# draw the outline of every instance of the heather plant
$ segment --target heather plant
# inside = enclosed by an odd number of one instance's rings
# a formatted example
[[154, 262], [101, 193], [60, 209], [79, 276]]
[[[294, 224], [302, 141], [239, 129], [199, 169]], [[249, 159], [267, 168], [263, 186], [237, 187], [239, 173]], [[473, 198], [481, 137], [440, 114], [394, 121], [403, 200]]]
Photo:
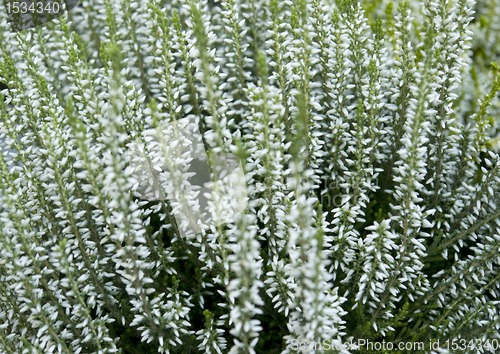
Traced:
[[[452, 0], [412, 2], [334, 0], [216, 0], [83, 0], [74, 9], [42, 25], [23, 30], [13, 29], [5, 4], [0, 4], [0, 139], [0, 353], [231, 353], [496, 353], [500, 345], [500, 211], [500, 161], [496, 146], [500, 71], [497, 65], [499, 1]], [[236, 206], [215, 192], [201, 202], [194, 164], [204, 162], [212, 185], [228, 171], [217, 170], [225, 155], [238, 162], [245, 190]], [[178, 129], [193, 121], [207, 158], [195, 160], [187, 150], [196, 137]], [[354, 345], [370, 340], [372, 347]]]

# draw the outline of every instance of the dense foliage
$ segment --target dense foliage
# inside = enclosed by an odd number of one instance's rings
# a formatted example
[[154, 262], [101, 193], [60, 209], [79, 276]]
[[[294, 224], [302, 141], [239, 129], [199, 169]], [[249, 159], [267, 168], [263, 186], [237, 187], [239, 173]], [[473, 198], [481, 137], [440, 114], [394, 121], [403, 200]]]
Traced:
[[[290, 0], [196, 0], [84, 0], [68, 14], [30, 30], [11, 32], [4, 6], [0, 3], [0, 135], [3, 139], [0, 171], [0, 353], [296, 353], [363, 353], [388, 351], [346, 346], [362, 338], [377, 343], [425, 343], [423, 350], [402, 349], [394, 353], [446, 353], [445, 341], [461, 340], [451, 353], [493, 353], [500, 342], [500, 211], [500, 161], [497, 149], [500, 73], [496, 63], [500, 53], [500, 5], [497, 0], [480, 1], [475, 15], [473, 0], [412, 1]], [[239, 158], [245, 173], [248, 206], [226, 224], [208, 225], [199, 232], [184, 234], [175, 216], [179, 206], [164, 198], [145, 199], [138, 196], [127, 150], [138, 143], [146, 155], [156, 147], [175, 148], [169, 141], [152, 141], [145, 133], [186, 117], [198, 123], [209, 157], [228, 152]], [[166, 174], [161, 155], [151, 159], [151, 182]], [[184, 178], [192, 161], [183, 155], [175, 159]], [[311, 348], [307, 343], [327, 341], [344, 349]], [[196, 190], [187, 190], [193, 203], [185, 213], [198, 209]]]

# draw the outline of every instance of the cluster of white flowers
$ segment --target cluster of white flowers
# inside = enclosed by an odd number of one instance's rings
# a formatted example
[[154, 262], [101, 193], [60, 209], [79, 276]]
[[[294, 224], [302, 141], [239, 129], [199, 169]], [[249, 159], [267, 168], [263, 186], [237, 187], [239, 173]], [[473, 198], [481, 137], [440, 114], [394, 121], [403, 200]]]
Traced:
[[[45, 25], [18, 32], [12, 31], [4, 4], [0, 8], [0, 111], [0, 353], [232, 353], [297, 353], [295, 343], [348, 343], [361, 338], [396, 342], [500, 339], [500, 198], [500, 157], [494, 148], [497, 125], [487, 114], [499, 112], [500, 69], [483, 61], [498, 58], [500, 2], [493, 0], [475, 16], [473, 0], [375, 2], [350, 0], [82, 0], [77, 7]], [[197, 160], [207, 164], [215, 193], [195, 183]], [[244, 174], [232, 174], [233, 182], [214, 183], [225, 174], [216, 168], [229, 157]], [[239, 184], [247, 186], [236, 206], [226, 187]], [[488, 346], [468, 347], [463, 353], [487, 353]], [[308, 352], [328, 353], [321, 345]], [[476, 32], [479, 45], [470, 43]], [[138, 161], [146, 165], [138, 173]]]

